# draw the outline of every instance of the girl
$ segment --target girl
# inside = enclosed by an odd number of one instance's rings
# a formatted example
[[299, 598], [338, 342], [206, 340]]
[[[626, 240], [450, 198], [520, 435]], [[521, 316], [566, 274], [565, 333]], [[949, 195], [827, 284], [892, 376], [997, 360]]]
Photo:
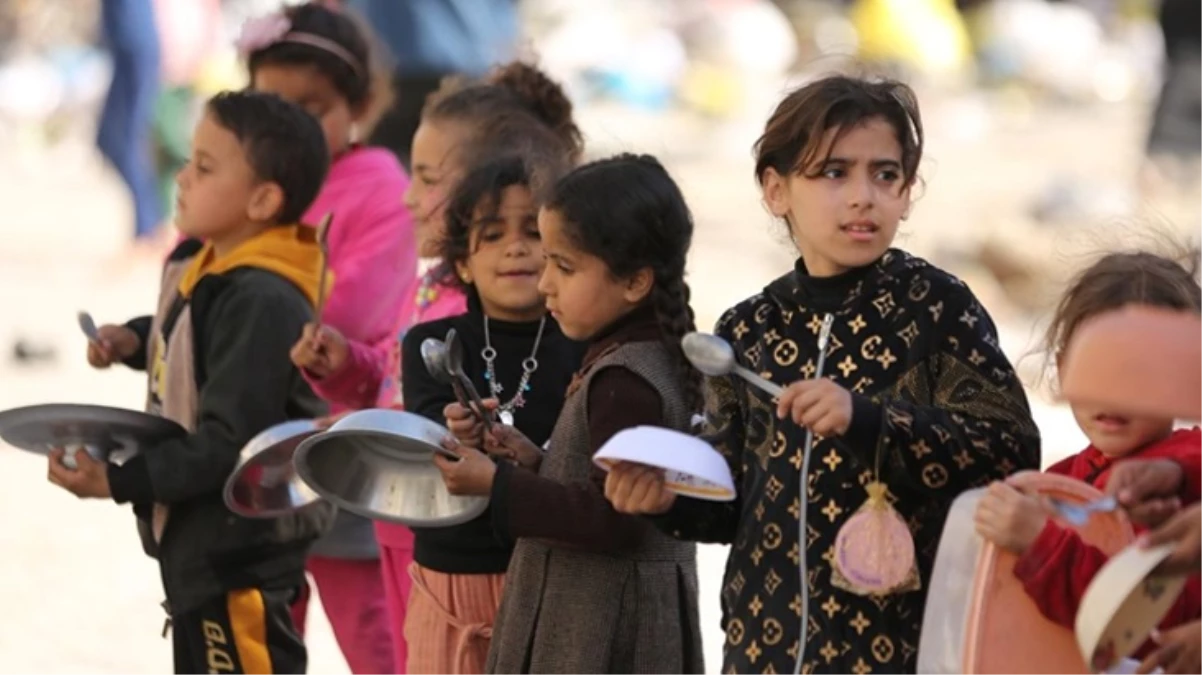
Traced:
[[[991, 319], [962, 281], [891, 246], [900, 221], [906, 216], [924, 142], [919, 111], [912, 91], [901, 83], [836, 76], [818, 80], [791, 92], [776, 108], [756, 146], [756, 176], [770, 212], [785, 222], [800, 255], [794, 269], [722, 315], [715, 332], [732, 344], [738, 362], [787, 388], [777, 402], [733, 376], [708, 379], [705, 434], [727, 459], [739, 492], [734, 503], [714, 503], [676, 497], [664, 488], [662, 473], [635, 465], [620, 465], [607, 477], [607, 495], [620, 512], [663, 515], [657, 522], [678, 538], [732, 544], [722, 590], [726, 635], [724, 672], [913, 672], [929, 576], [948, 506], [961, 491], [1018, 470], [1039, 467], [1039, 441], [1022, 387], [1000, 349]], [[892, 506], [894, 540], [904, 552], [911, 536], [913, 556], [887, 592], [868, 591], [852, 569], [835, 566], [836, 535], [863, 505]], [[892, 550], [873, 550], [851, 564], [880, 559], [906, 562]], [[803, 470], [808, 475], [804, 497], [800, 489]]]
[[[463, 315], [416, 325], [405, 336], [403, 348], [403, 390], [407, 409], [442, 423], [446, 408], [456, 400], [451, 388], [428, 374], [419, 348], [426, 338], [443, 339], [451, 327], [457, 331], [465, 354], [465, 369], [479, 390], [492, 393], [501, 417], [539, 445], [549, 437], [572, 375], [580, 364], [583, 348], [563, 335], [557, 323], [548, 317], [537, 285], [544, 263], [530, 184], [530, 161], [511, 155], [485, 163], [462, 180], [446, 212], [446, 233], [442, 243], [444, 266], [468, 296], [468, 311]], [[415, 561], [411, 569], [413, 588], [406, 616], [406, 637], [410, 645], [409, 672], [482, 673], [492, 626], [512, 548], [512, 541], [494, 536], [488, 511], [464, 525], [435, 529], [415, 529]]]
[[[1072, 630], [1083, 593], [1108, 558], [1100, 550], [1082, 541], [1072, 529], [1054, 523], [1036, 497], [1025, 495], [1001, 482], [994, 482], [980, 502], [975, 517], [978, 534], [1019, 556], [1013, 571], [1045, 617]], [[1105, 490], [1115, 467], [1131, 459], [1154, 460], [1175, 475], [1181, 504], [1199, 500], [1197, 475], [1202, 448], [1202, 431], [1198, 427], [1173, 431], [1173, 419], [1134, 415], [1074, 403], [1070, 405], [1077, 423], [1091, 443], [1086, 449], [1051, 466], [1047, 471], [1077, 478]], [[1077, 327], [1092, 317], [1134, 303], [1196, 313], [1202, 312], [1202, 291], [1192, 271], [1169, 259], [1147, 253], [1115, 253], [1106, 256], [1079, 275], [1060, 302], [1046, 336], [1047, 353], [1060, 357]], [[1202, 611], [1202, 585], [1195, 571], [1186, 588], [1160, 625], [1166, 629], [1198, 618]]]
[[[550, 153], [574, 162], [581, 153], [581, 136], [572, 119], [572, 107], [561, 88], [535, 67], [516, 62], [503, 66], [478, 83], [450, 79], [427, 102], [413, 148], [413, 164], [416, 177], [404, 194], [405, 204], [416, 219], [415, 236], [419, 256], [429, 259], [438, 257], [447, 198], [461, 176], [478, 158], [524, 142], [533, 134], [550, 139], [540, 145]], [[466, 311], [466, 300], [460, 286], [437, 264], [418, 277], [414, 277], [402, 296], [401, 312], [388, 348], [350, 339], [328, 324], [306, 330], [294, 353], [313, 376], [314, 388], [326, 398], [352, 409], [401, 406], [400, 373], [400, 344], [409, 325], [457, 315]], [[414, 554], [413, 533], [401, 525], [377, 522], [375, 528], [383, 570], [385, 595], [390, 614], [394, 645], [399, 645], [396, 668], [402, 673], [408, 658], [404, 651], [405, 610], [409, 603], [410, 569]]]
[[539, 286], [551, 313], [568, 337], [589, 342], [583, 366], [574, 378], [549, 442], [550, 452], [543, 458], [534, 441], [504, 427], [486, 441], [490, 452], [518, 460], [496, 464], [474, 448], [460, 446], [461, 461], [436, 460], [452, 492], [491, 495], [493, 530], [505, 540], [518, 539], [506, 578], [506, 591], [495, 623], [488, 672], [703, 673], [696, 589], [695, 546], [661, 535], [640, 519], [616, 514], [601, 494], [602, 474], [592, 465], [592, 454], [614, 434], [632, 426], [651, 425], [687, 430], [700, 402], [700, 376], [685, 360], [678, 341], [694, 327], [683, 271], [693, 229], [691, 216], [676, 184], [653, 157], [624, 155], [583, 166], [559, 181], [538, 216], [546, 264]]
[[[386, 150], [360, 147], [353, 140], [387, 96], [387, 88], [378, 86], [366, 38], [349, 18], [316, 2], [288, 8], [246, 23], [238, 45], [248, 64], [251, 89], [275, 94], [306, 109], [321, 123], [333, 163], [320, 193], [303, 218], [305, 223], [318, 223], [326, 213], [334, 214], [329, 236], [329, 265], [336, 279], [320, 320], [363, 344], [385, 350], [399, 317], [402, 293], [417, 269], [412, 217], [396, 197], [407, 189], [409, 181], [394, 156]], [[349, 667], [356, 673], [394, 672], [394, 662], [404, 654], [404, 644], [394, 645], [389, 628], [378, 549], [370, 520], [340, 511], [333, 529], [314, 546], [306, 566], [321, 594], [322, 603]], [[312, 344], [303, 340], [292, 351], [293, 362], [312, 380], [319, 365], [307, 352]], [[295, 606], [296, 624], [303, 632], [308, 602], [307, 592]], [[334, 398], [327, 396], [336, 414], [347, 408]]]

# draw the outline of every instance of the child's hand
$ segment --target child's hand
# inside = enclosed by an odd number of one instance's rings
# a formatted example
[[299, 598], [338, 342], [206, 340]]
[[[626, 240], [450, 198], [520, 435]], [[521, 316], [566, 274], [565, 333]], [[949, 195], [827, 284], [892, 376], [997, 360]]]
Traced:
[[51, 451], [49, 457], [48, 478], [50, 482], [63, 488], [81, 498], [112, 498], [107, 475], [107, 464], [94, 459], [84, 449], [77, 450], [74, 455], [77, 468], [71, 469], [61, 463], [66, 453], [64, 449], [59, 448]]
[[979, 503], [974, 518], [978, 534], [1002, 548], [1018, 555], [1025, 553], [1043, 530], [1048, 519], [1047, 512], [1038, 499], [1024, 494], [1003, 482], [998, 481], [991, 484]]
[[491, 455], [509, 460], [527, 469], [536, 469], [542, 461], [543, 455], [542, 449], [526, 437], [522, 432], [511, 426], [494, 424], [491, 433], [485, 434], [484, 439], [485, 450]]
[[326, 324], [318, 325], [311, 322], [305, 325], [301, 336], [289, 354], [294, 365], [307, 371], [318, 378], [324, 378], [340, 370], [345, 364], [349, 356], [349, 346], [346, 339], [340, 332]]
[[97, 328], [98, 341], [89, 340], [87, 348], [87, 361], [93, 367], [99, 369], [105, 369], [136, 354], [141, 347], [141, 341], [138, 335], [131, 329], [125, 326], [107, 324]]
[[1151, 673], [1158, 668], [1162, 668], [1165, 674], [1189, 674], [1202, 672], [1202, 622], [1196, 620], [1166, 631], [1154, 631], [1151, 638], [1160, 646], [1139, 665], [1136, 673]]
[[777, 410], [777, 417], [782, 419], [791, 418], [796, 424], [808, 428], [815, 434], [822, 436], [838, 436], [846, 433], [850, 425], [853, 411], [851, 393], [830, 379], [820, 378], [796, 382], [788, 386], [779, 398]]
[[453, 438], [444, 439], [442, 446], [460, 456], [460, 460], [453, 460], [438, 454], [434, 454], [434, 462], [442, 474], [445, 485], [451, 494], [481, 496], [488, 495], [491, 491], [497, 467], [488, 456], [474, 448], [460, 444]]
[[1179, 496], [1185, 477], [1183, 468], [1176, 462], [1164, 459], [1140, 460], [1134, 459], [1117, 463], [1111, 471], [1106, 487], [1107, 494], [1114, 495], [1133, 523], [1146, 527], [1157, 527], [1179, 510], [1181, 505]]
[[675, 502], [676, 493], [666, 488], [663, 470], [641, 464], [626, 462], [620, 462], [611, 468], [605, 482], [605, 495], [617, 512], [635, 515], [659, 515], [667, 512]]
[[320, 430], [325, 430], [331, 427], [332, 425], [348, 415], [359, 411], [355, 410], [347, 410], [342, 412], [317, 418], [314, 421], [316, 427]]
[[1166, 574], [1176, 574], [1197, 573], [1202, 563], [1202, 502], [1182, 510], [1160, 527], [1144, 534], [1139, 541], [1141, 547], [1147, 548], [1171, 543], [1174, 547], [1172, 554], [1158, 566], [1157, 571]]
[[[475, 414], [458, 402], [453, 402], [444, 408], [444, 416], [448, 428], [455, 437], [462, 443], [474, 447], [481, 447], [484, 443], [483, 435], [484, 429], [483, 424]], [[489, 398], [482, 401], [486, 412], [490, 414], [500, 405], [496, 398]]]

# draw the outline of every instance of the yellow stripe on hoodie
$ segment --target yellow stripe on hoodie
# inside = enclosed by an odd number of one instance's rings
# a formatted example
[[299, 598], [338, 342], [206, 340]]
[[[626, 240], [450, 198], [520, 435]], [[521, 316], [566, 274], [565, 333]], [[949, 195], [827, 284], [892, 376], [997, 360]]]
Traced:
[[[186, 299], [205, 275], [222, 274], [238, 267], [253, 267], [276, 273], [298, 286], [312, 305], [316, 305], [321, 267], [321, 250], [317, 243], [315, 229], [302, 225], [269, 227], [220, 258], [216, 257], [211, 243], [206, 243], [185, 270], [180, 282], [179, 291]], [[333, 284], [333, 272], [327, 271], [327, 297]]]

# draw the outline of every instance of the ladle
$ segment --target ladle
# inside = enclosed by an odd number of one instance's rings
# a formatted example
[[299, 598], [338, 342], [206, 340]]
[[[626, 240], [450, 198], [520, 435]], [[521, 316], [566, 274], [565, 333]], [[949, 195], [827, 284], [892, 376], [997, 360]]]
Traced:
[[685, 335], [682, 339], [682, 348], [689, 361], [703, 374], [713, 377], [731, 374], [737, 375], [776, 399], [783, 393], [783, 387], [766, 379], [746, 368], [737, 364], [733, 349], [727, 341], [715, 335], [697, 332], [693, 332]]

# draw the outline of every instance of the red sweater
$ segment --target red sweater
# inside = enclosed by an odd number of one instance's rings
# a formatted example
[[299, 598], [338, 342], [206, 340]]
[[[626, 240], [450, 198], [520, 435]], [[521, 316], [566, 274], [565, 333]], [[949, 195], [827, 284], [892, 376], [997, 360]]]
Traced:
[[[1081, 540], [1074, 530], [1060, 526], [1050, 519], [1043, 531], [1015, 566], [1014, 572], [1044, 616], [1058, 624], [1072, 629], [1080, 602], [1090, 582], [1108, 559], [1103, 552]], [[1185, 483], [1180, 496], [1184, 505], [1196, 502], [1200, 499], [1202, 464], [1202, 429], [1196, 428], [1175, 431], [1167, 438], [1118, 461], [1155, 459], [1160, 458], [1173, 460], [1181, 465], [1185, 473]], [[1092, 446], [1050, 467], [1047, 472], [1078, 478], [1100, 489], [1104, 488], [1116, 461], [1106, 457]], [[1183, 592], [1159, 626], [1167, 629], [1202, 617], [1202, 577], [1191, 575]]]

